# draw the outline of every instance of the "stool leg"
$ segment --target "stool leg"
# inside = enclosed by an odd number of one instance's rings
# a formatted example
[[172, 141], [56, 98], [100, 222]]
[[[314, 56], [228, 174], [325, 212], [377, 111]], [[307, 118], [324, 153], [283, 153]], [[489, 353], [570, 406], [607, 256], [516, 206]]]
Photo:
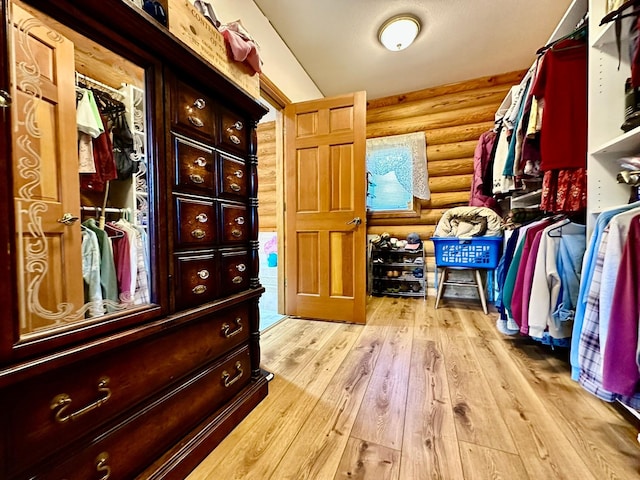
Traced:
[[485, 291], [483, 285], [481, 274], [479, 268], [474, 270], [478, 290], [484, 314], [486, 315], [488, 312], [487, 307], [487, 303]]
[[438, 282], [438, 286], [435, 307], [435, 309], [437, 309], [439, 305], [439, 303], [443, 293], [445, 280], [446, 280], [446, 276], [447, 268], [443, 267], [440, 271]]

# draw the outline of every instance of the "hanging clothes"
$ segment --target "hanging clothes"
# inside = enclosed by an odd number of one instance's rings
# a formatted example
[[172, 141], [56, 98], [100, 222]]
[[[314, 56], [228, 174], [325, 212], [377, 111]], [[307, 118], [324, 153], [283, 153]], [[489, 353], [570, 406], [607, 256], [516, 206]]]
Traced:
[[603, 388], [625, 396], [637, 395], [640, 378], [638, 359], [640, 316], [640, 215], [637, 215], [631, 220], [618, 272], [611, 310], [611, 320], [608, 331], [606, 351], [603, 362]]
[[576, 212], [586, 209], [586, 167], [587, 145], [587, 46], [584, 40], [566, 39], [555, 44], [545, 52], [531, 92], [540, 100], [544, 100], [540, 137], [540, 170], [544, 172], [541, 208], [549, 212]]
[[84, 295], [85, 303], [90, 303], [89, 312], [89, 316], [94, 317], [103, 315], [104, 311], [102, 305], [103, 300], [100, 283], [100, 255], [98, 241], [95, 234], [85, 227], [81, 227], [82, 243], [81, 242], [82, 256], [82, 272], [84, 283]]
[[531, 289], [526, 315], [530, 337], [543, 340], [545, 331], [554, 339], [569, 339], [571, 335], [582, 265], [581, 261], [586, 247], [586, 225], [580, 225], [564, 219], [547, 227], [541, 232], [539, 249], [536, 257]]
[[[605, 285], [603, 274], [611, 229], [611, 221], [619, 215], [628, 216], [623, 213], [639, 207], [640, 203], [635, 204], [615, 208], [602, 213], [598, 217], [588, 252], [583, 264], [584, 275], [580, 286], [580, 300], [576, 313], [576, 321], [574, 325], [574, 341], [572, 345], [572, 378], [576, 377], [583, 388], [601, 399], [609, 402], [619, 400], [633, 408], [640, 408], [640, 394], [629, 383], [630, 375], [637, 375], [629, 366], [629, 343], [633, 344], [634, 354], [637, 348], [637, 318], [631, 321], [624, 313], [638, 316], [638, 296], [633, 294], [633, 289], [638, 287], [634, 276], [640, 267], [634, 252], [624, 254], [628, 249], [638, 249], [638, 237], [631, 236], [631, 228], [637, 216], [632, 217], [615, 283], [611, 285]], [[608, 326], [604, 338], [600, 335], [604, 330], [600, 323], [601, 301], [611, 305]], [[617, 377], [610, 371], [604, 373], [614, 365], [620, 365], [621, 376]], [[575, 338], [578, 334], [580, 338], [576, 345]], [[631, 265], [636, 271], [628, 271]], [[635, 327], [630, 327], [635, 321]], [[622, 269], [623, 261], [626, 266]]]
[[617, 214], [627, 211], [632, 208], [640, 207], [640, 201], [633, 204], [620, 206], [605, 210], [598, 215], [588, 244], [583, 259], [582, 273], [572, 335], [572, 341], [570, 359], [572, 370], [571, 376], [573, 380], [578, 381], [580, 376], [581, 368], [579, 356], [579, 351], [580, 341], [588, 299], [589, 288], [593, 282], [593, 278], [599, 246], [602, 241], [604, 230], [611, 219]]
[[[81, 224], [96, 235], [100, 253], [100, 283], [102, 291], [102, 295], [103, 299], [108, 300], [116, 304], [119, 302], [118, 296], [117, 277], [115, 267], [112, 245], [107, 233], [98, 227], [96, 220], [92, 217]], [[107, 311], [113, 311], [113, 305], [107, 307]]]
[[498, 211], [498, 204], [495, 198], [485, 193], [488, 189], [486, 183], [487, 172], [490, 168], [493, 155], [495, 150], [497, 134], [492, 130], [482, 134], [479, 140], [474, 153], [474, 172], [472, 180], [471, 193], [469, 202], [469, 206], [486, 207]]

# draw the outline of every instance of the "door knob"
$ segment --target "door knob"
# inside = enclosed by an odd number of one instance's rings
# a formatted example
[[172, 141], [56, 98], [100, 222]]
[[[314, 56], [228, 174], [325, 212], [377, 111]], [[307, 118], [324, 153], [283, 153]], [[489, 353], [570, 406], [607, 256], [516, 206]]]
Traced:
[[12, 101], [12, 99], [9, 93], [4, 90], [0, 90], [0, 108], [7, 108], [11, 105]]
[[356, 226], [361, 224], [362, 222], [361, 218], [360, 217], [356, 217], [351, 220], [345, 223], [348, 225], [351, 224], [355, 224]]

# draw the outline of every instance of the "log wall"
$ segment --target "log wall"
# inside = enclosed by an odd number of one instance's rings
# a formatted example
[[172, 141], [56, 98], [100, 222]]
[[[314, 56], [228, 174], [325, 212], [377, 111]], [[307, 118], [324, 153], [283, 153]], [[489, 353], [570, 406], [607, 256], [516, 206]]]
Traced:
[[378, 99], [369, 101], [367, 108], [367, 138], [371, 138], [419, 132], [424, 132], [427, 149], [427, 161], [431, 200], [417, 200], [420, 204], [420, 215], [411, 217], [378, 218], [374, 215], [368, 218], [367, 233], [373, 235], [386, 232], [401, 239], [411, 232], [418, 232], [424, 241], [427, 258], [427, 279], [430, 290], [429, 295], [433, 294], [435, 262], [432, 242], [428, 241], [444, 211], [452, 207], [468, 204], [473, 171], [473, 158], [476, 145], [480, 135], [493, 127], [495, 112], [511, 87], [519, 83], [525, 72], [517, 71]]
[[277, 169], [276, 140], [276, 121], [259, 123], [257, 130], [258, 142], [258, 196], [259, 206], [258, 210], [259, 226], [260, 231], [273, 232], [277, 231], [276, 210], [277, 206], [276, 189], [276, 173]]

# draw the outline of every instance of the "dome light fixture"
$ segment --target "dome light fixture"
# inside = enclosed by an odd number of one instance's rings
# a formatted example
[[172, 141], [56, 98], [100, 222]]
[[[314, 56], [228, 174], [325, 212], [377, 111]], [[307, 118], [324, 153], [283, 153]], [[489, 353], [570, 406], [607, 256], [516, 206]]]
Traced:
[[404, 49], [411, 45], [420, 31], [421, 25], [419, 20], [415, 16], [408, 14], [401, 14], [393, 17], [384, 22], [380, 28], [378, 34], [379, 40], [384, 47], [391, 51], [399, 51]]

